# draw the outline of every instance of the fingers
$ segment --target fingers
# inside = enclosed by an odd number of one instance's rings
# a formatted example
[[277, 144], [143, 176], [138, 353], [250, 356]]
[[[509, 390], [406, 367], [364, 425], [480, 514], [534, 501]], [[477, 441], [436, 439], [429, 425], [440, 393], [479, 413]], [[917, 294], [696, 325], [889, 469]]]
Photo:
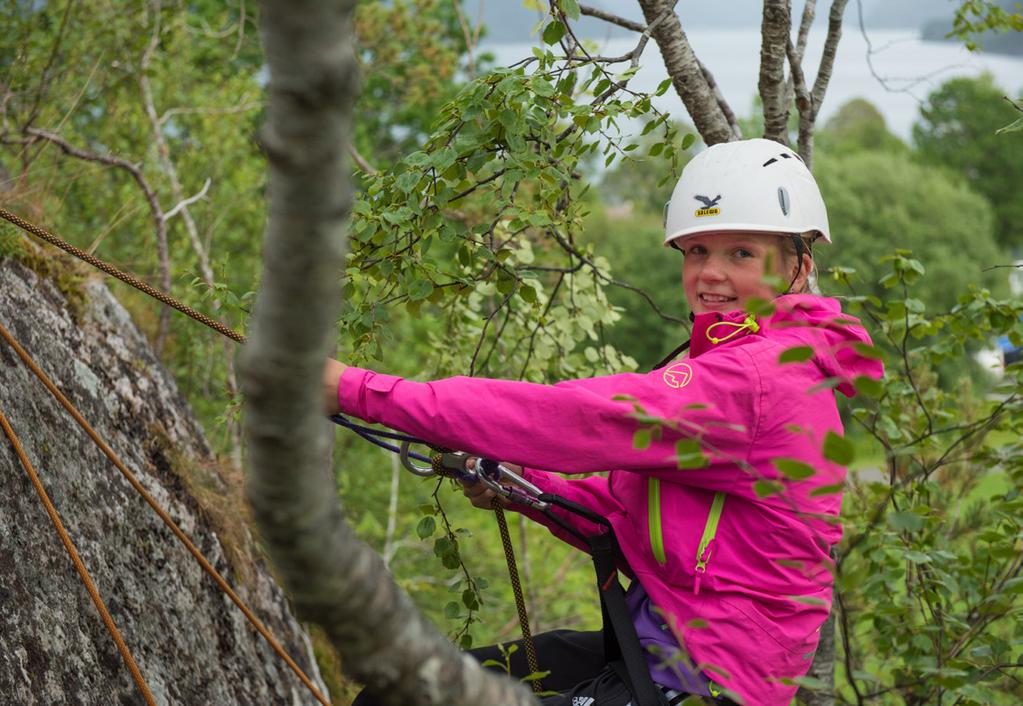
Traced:
[[[494, 492], [483, 483], [478, 481], [470, 481], [461, 481], [463, 489], [463, 495], [476, 507], [483, 509], [491, 509], [496, 506], [504, 507], [509, 505], [510, 501]], [[466, 461], [466, 468], [470, 470], [475, 469], [477, 459], [471, 458]]]

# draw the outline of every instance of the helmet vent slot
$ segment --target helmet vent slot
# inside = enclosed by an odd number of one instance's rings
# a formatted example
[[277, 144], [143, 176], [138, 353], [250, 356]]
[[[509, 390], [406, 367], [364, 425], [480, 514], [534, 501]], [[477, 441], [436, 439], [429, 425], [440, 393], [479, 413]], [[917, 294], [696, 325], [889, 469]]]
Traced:
[[784, 216], [789, 216], [791, 204], [788, 192], [784, 187], [778, 187], [778, 197], [780, 208]]

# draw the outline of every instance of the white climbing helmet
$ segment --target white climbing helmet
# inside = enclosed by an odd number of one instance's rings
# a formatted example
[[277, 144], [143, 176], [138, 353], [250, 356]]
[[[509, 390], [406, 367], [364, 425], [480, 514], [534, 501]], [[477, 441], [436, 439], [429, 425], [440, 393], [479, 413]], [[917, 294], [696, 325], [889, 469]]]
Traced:
[[826, 207], [814, 178], [798, 154], [791, 149], [773, 140], [759, 138], [713, 145], [694, 157], [684, 169], [665, 208], [665, 246], [680, 237], [700, 233], [722, 231], [764, 232], [795, 235], [816, 232], [826, 242], [831, 243]]

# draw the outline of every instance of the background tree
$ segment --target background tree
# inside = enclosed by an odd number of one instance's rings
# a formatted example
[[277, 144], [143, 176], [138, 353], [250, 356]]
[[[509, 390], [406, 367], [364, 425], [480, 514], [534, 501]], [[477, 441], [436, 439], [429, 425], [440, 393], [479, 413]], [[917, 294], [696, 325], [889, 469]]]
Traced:
[[921, 159], [928, 164], [945, 166], [959, 174], [978, 192], [988, 199], [996, 215], [996, 238], [1002, 246], [1017, 254], [1023, 249], [1023, 205], [1018, 197], [1023, 185], [1023, 142], [1002, 137], [996, 132], [1014, 119], [1014, 109], [1004, 98], [1005, 92], [993, 82], [989, 75], [974, 79], [964, 78], [951, 79], [929, 95], [927, 104], [921, 108], [921, 119], [913, 128], [913, 139]]
[[819, 149], [830, 156], [840, 155], [868, 151], [874, 151], [897, 155], [907, 155], [910, 149], [903, 141], [889, 131], [883, 115], [873, 104], [861, 97], [849, 101], [840, 107], [818, 132], [817, 141]]
[[861, 275], [864, 286], [858, 293], [884, 296], [887, 288], [881, 279], [891, 268], [880, 259], [896, 248], [911, 250], [931, 275], [927, 281], [916, 286], [916, 295], [932, 309], [947, 311], [956, 305], [958, 296], [972, 284], [989, 287], [999, 295], [1007, 294], [1003, 273], [989, 269], [1006, 261], [1007, 256], [995, 241], [993, 208], [959, 179], [918, 164], [896, 153], [874, 151], [821, 159], [817, 174], [829, 211], [829, 218], [841, 227], [834, 249], [819, 247], [818, 257], [823, 268], [835, 265], [854, 268]]

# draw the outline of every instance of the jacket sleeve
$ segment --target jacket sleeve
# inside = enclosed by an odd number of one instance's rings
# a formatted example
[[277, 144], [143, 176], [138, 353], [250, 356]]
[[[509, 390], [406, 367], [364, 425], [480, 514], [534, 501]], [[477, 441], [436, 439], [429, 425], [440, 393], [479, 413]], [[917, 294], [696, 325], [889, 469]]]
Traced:
[[[552, 385], [463, 377], [420, 383], [349, 366], [342, 375], [337, 396], [343, 412], [417, 436], [432, 443], [533, 468], [562, 473], [588, 473], [612, 469], [677, 471], [676, 444], [683, 436], [697, 439], [708, 453], [745, 458], [755, 430], [760, 386], [747, 354], [741, 351], [722, 351], [718, 354], [686, 362], [685, 375], [669, 374], [670, 369], [647, 374], [622, 374], [568, 381]], [[647, 415], [670, 421], [674, 428], [664, 428], [646, 448], [636, 449], [633, 437], [642, 424], [636, 416], [637, 405]]]

